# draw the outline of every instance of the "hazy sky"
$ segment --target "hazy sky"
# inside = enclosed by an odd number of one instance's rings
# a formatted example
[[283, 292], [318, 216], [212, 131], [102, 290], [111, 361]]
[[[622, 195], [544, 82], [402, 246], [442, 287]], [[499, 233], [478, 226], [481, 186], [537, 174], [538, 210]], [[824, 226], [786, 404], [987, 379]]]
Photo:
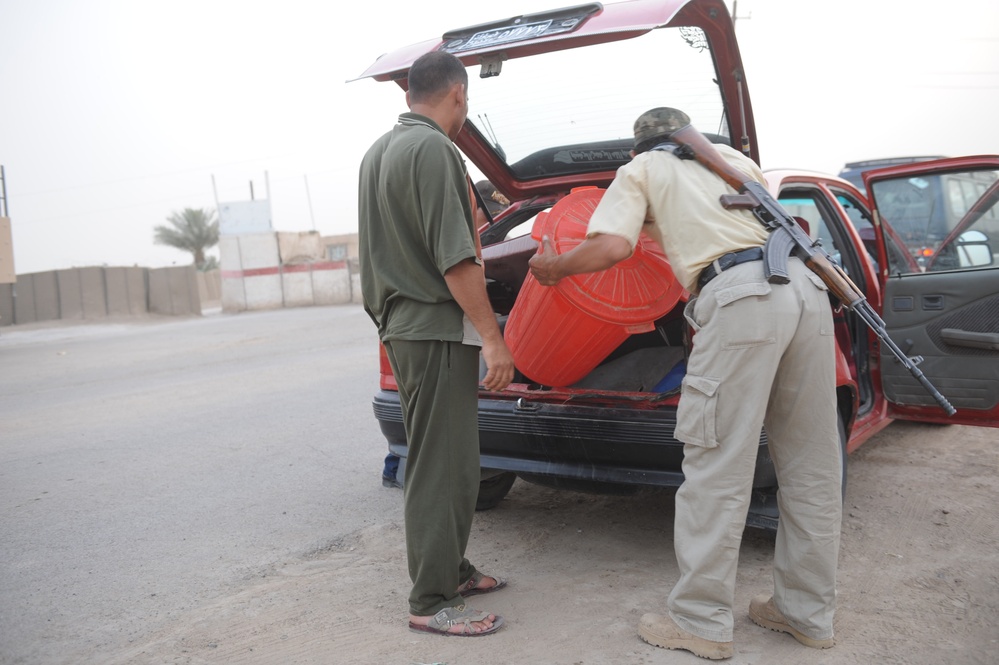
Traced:
[[[251, 183], [257, 200], [270, 196], [277, 231], [356, 232], [356, 170], [365, 149], [406, 109], [400, 88], [367, 80], [349, 83], [383, 52], [437, 36], [449, 29], [572, 4], [563, 0], [492, 0], [488, 3], [446, 0], [361, 2], [342, 13], [328, 0], [0, 0], [0, 162], [4, 167], [18, 274], [87, 265], [137, 265], [153, 267], [190, 263], [190, 255], [152, 243], [154, 227], [182, 208], [214, 208], [213, 175], [220, 202], [249, 200]], [[835, 173], [848, 161], [903, 155], [999, 154], [999, 1], [960, 0], [928, 5], [907, 0], [739, 0], [737, 30], [754, 107], [764, 168], [797, 167]]]

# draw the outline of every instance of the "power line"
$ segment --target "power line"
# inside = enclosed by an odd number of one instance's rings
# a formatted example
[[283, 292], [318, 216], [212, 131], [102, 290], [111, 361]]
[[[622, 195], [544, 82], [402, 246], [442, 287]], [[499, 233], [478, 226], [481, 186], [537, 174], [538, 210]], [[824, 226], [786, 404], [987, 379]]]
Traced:
[[195, 167], [188, 169], [176, 171], [133, 176], [119, 179], [85, 183], [54, 189], [20, 193], [21, 196], [36, 196], [54, 194], [68, 191], [126, 183], [136, 181], [170, 177], [195, 173], [226, 167], [261, 162], [274, 159], [280, 159], [297, 153], [287, 153], [282, 155], [275, 155], [200, 167]]

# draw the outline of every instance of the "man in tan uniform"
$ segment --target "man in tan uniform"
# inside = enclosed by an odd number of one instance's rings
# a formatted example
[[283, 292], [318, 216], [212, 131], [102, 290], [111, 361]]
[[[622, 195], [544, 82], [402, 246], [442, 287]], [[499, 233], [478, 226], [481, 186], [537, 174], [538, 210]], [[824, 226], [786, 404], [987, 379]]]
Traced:
[[[531, 271], [541, 284], [552, 285], [568, 275], [603, 270], [630, 256], [643, 230], [660, 242], [677, 278], [692, 295], [684, 313], [695, 334], [677, 412], [676, 438], [684, 443], [684, 482], [677, 492], [674, 543], [680, 576], [669, 597], [667, 615], [646, 614], [640, 621], [639, 635], [653, 646], [688, 650], [701, 657], [719, 659], [733, 656], [733, 606], [738, 555], [750, 500], [760, 429], [765, 425], [778, 478], [780, 519], [774, 557], [774, 592], [754, 597], [749, 610], [751, 619], [764, 627], [790, 633], [801, 643], [814, 648], [832, 647], [836, 573], [841, 519], [841, 454], [837, 424], [833, 322], [829, 300], [822, 281], [796, 258], [789, 260], [790, 284], [775, 285], [764, 279], [762, 255], [768, 232], [748, 211], [723, 209], [718, 196], [734, 193], [724, 181], [696, 161], [681, 159], [670, 150], [669, 135], [691, 121], [681, 110], [657, 107], [636, 120], [634, 160], [620, 168], [589, 222], [587, 239], [571, 251], [558, 256], [548, 238], [531, 261]], [[734, 149], [720, 144], [717, 148], [727, 162], [763, 184], [764, 177], [757, 165]]]

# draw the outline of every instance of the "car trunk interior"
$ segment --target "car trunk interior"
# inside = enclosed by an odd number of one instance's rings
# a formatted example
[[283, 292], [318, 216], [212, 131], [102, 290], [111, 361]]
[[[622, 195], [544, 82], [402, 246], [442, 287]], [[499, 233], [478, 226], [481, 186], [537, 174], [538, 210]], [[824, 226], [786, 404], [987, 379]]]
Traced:
[[[518, 367], [514, 381], [535, 389], [553, 387], [590, 390], [651, 393], [670, 395], [678, 392], [686, 357], [685, 323], [682, 312], [685, 301], [681, 301], [668, 313], [654, 322], [652, 331], [630, 335], [583, 378], [568, 386], [544, 386], [531, 379], [529, 368]], [[529, 274], [529, 260], [537, 252], [537, 243], [529, 234], [512, 237], [484, 247], [483, 252], [488, 293], [502, 329]], [[532, 214], [518, 216], [514, 210], [512, 218], [504, 218], [503, 225], [510, 229], [531, 220]], [[542, 329], [536, 334], [546, 334]]]

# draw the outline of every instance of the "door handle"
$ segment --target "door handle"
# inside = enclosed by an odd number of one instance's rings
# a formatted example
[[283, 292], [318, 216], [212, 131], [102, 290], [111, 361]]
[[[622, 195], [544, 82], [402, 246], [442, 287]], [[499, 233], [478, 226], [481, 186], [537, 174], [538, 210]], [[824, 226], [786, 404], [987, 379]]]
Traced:
[[990, 350], [999, 350], [999, 333], [986, 333], [966, 331], [958, 329], [948, 328], [944, 328], [940, 334], [944, 342], [950, 345]]

